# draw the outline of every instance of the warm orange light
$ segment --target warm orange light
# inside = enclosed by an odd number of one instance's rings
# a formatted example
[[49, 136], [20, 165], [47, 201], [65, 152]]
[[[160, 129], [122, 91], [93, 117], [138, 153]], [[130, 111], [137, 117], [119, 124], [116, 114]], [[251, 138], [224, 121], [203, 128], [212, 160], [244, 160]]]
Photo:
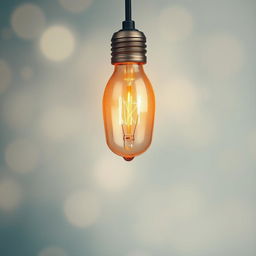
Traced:
[[115, 70], [106, 87], [103, 99], [103, 112], [105, 128], [106, 140], [109, 147], [115, 154], [122, 156], [125, 160], [129, 161], [146, 151], [151, 144], [153, 131], [155, 108], [155, 99], [153, 90], [150, 82], [144, 72], [142, 64], [134, 63], [123, 63], [115, 65]]

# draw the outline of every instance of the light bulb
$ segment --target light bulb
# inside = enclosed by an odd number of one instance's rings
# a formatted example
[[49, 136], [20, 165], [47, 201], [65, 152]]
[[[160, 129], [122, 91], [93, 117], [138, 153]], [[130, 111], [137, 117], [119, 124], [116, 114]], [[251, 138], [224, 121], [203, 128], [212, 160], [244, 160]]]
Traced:
[[146, 38], [143, 32], [135, 29], [135, 24], [131, 17], [131, 0], [125, 0], [126, 14], [126, 18], [123, 24], [123, 29], [115, 33], [112, 38], [112, 63], [115, 67], [114, 72], [106, 86], [103, 98], [103, 113], [106, 137], [106, 141], [110, 149], [116, 154], [124, 158], [125, 160], [130, 161], [135, 157], [145, 152], [150, 145], [152, 140], [154, 122], [155, 106], [155, 99], [153, 90], [149, 80], [144, 72], [143, 65], [147, 62], [146, 55]]
[[155, 103], [154, 93], [151, 84], [144, 71], [142, 64], [134, 63], [123, 63], [115, 65], [114, 72], [107, 85], [104, 93], [103, 102], [103, 112], [107, 145], [112, 151], [118, 155], [122, 156], [126, 160], [131, 160], [135, 157], [146, 151], [150, 145], [152, 140], [153, 127], [154, 123]]

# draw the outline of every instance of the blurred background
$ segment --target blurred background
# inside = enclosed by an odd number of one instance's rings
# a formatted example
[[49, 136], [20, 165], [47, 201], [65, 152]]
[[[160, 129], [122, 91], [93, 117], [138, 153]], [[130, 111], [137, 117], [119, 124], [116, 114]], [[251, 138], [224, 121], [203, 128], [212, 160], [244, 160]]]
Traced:
[[7, 256], [185, 256], [256, 256], [256, 122], [255, 118], [256, 80], [255, 74], [256, 56], [256, 0], [225, 0], [221, 1], [201, 0], [149, 0], [133, 1], [133, 14], [137, 27], [146, 34], [148, 41], [148, 62], [145, 69], [154, 87], [157, 103], [154, 138], [150, 149], [130, 163], [115, 155], [106, 146], [102, 119], [101, 102], [104, 88], [114, 68], [110, 63], [110, 40], [113, 33], [121, 28], [121, 22], [124, 18], [124, 0], [47, 0], [41, 1], [1, 0], [0, 9], [0, 256]]

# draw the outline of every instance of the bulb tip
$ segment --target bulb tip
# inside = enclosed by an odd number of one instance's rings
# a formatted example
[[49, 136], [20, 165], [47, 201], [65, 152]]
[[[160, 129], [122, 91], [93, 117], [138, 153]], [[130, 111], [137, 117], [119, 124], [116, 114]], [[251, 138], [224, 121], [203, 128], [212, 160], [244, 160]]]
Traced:
[[123, 157], [125, 161], [132, 161], [134, 158], [135, 157]]

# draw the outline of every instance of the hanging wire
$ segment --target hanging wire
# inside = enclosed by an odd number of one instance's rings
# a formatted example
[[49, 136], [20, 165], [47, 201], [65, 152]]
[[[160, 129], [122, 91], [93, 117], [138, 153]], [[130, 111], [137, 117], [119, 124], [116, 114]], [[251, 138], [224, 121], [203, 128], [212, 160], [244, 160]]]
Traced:
[[125, 0], [125, 20], [127, 21], [131, 21], [132, 19], [132, 13], [131, 0]]
[[123, 29], [126, 30], [134, 30], [135, 28], [135, 23], [132, 19], [132, 9], [131, 0], [125, 0], [125, 21], [123, 23]]

